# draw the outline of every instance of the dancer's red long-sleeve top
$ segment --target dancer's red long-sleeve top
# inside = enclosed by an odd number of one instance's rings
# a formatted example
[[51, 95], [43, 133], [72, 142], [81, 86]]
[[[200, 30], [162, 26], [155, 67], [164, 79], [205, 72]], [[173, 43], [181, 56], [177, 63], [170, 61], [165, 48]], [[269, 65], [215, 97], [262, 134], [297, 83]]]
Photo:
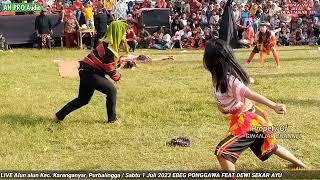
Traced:
[[114, 55], [108, 48], [108, 44], [103, 42], [104, 43], [99, 44], [96, 48], [91, 51], [89, 55], [84, 58], [83, 62], [84, 62], [89, 65], [93, 68], [102, 72], [108, 75], [115, 81], [121, 80], [120, 79], [121, 75], [116, 69], [116, 64], [114, 61]]

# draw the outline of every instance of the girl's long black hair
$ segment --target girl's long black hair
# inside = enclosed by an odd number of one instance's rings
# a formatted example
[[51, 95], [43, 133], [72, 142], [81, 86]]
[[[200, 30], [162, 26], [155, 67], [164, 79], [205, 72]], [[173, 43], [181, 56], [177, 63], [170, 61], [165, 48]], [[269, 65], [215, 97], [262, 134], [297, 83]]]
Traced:
[[262, 44], [263, 43], [265, 45], [269, 45], [270, 35], [271, 37], [271, 32], [268, 28], [266, 31], [266, 35], [265, 33], [266, 37], [264, 42], [263, 39], [263, 34], [259, 31], [258, 39], [258, 43]]
[[204, 65], [207, 70], [211, 72], [212, 76], [216, 83], [216, 90], [220, 90], [221, 93], [225, 93], [227, 91], [228, 87], [228, 81], [227, 76], [229, 75], [233, 75], [241, 81], [246, 85], [248, 85], [250, 81], [249, 80], [249, 76], [236, 60], [234, 56], [232, 48], [224, 41], [219, 39], [211, 39], [206, 42], [206, 44], [205, 51], [203, 61]]

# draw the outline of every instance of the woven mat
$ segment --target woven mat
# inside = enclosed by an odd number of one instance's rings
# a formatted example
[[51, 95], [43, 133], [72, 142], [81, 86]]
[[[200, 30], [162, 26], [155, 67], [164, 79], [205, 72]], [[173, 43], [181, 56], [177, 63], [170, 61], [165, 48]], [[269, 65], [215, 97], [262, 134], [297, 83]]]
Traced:
[[78, 71], [79, 63], [78, 61], [64, 61], [56, 60], [54, 61], [58, 66], [59, 75], [63, 78], [74, 78], [79, 77]]

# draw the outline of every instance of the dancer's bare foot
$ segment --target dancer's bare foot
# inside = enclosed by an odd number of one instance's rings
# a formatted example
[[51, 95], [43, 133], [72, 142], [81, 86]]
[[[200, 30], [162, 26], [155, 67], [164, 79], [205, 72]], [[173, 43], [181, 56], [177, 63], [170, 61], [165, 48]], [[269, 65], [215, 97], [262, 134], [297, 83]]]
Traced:
[[53, 116], [51, 118], [51, 122], [55, 123], [59, 123], [63, 121], [59, 120], [57, 116], [55, 115], [57, 114], [53, 114]]

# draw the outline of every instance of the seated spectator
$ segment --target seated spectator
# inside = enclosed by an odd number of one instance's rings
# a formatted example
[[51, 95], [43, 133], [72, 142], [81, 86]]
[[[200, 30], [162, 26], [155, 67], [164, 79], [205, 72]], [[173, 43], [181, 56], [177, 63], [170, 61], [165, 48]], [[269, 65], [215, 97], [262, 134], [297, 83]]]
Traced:
[[301, 28], [298, 28], [295, 33], [294, 40], [294, 45], [304, 45], [305, 41], [302, 30]]
[[88, 2], [86, 5], [85, 3], [85, 8], [83, 8], [83, 13], [85, 18], [86, 24], [89, 28], [93, 28], [94, 26], [94, 14], [93, 9]]
[[178, 17], [176, 17], [173, 21], [171, 25], [171, 30], [172, 34], [174, 34], [178, 31], [182, 30], [183, 28], [181, 21], [180, 23], [180, 18]]
[[182, 15], [182, 18], [180, 20], [183, 27], [187, 26], [188, 24], [187, 16], [186, 13], [182, 13], [181, 17]]
[[278, 44], [281, 45], [283, 45], [288, 46], [289, 44], [289, 37], [290, 33], [289, 33], [287, 28], [284, 26], [280, 29], [282, 30], [279, 32]]
[[181, 37], [184, 33], [184, 30], [179, 30], [181, 31], [176, 31], [174, 35], [171, 40], [172, 44], [171, 42], [171, 45], [170, 49], [172, 49], [177, 43], [179, 47], [180, 48], [182, 49], [183, 47], [181, 39]]
[[201, 28], [202, 27], [199, 26], [195, 27], [192, 31], [192, 35], [184, 45], [183, 48], [204, 48], [204, 42], [205, 36], [204, 38], [204, 33]]
[[64, 31], [66, 46], [67, 48], [71, 48], [76, 46], [76, 44], [75, 42], [77, 38], [77, 29], [81, 28], [80, 27], [78, 22], [75, 16], [72, 11], [70, 12], [66, 13], [64, 21]]
[[189, 0], [184, 0], [182, 3], [181, 8], [181, 12], [187, 14], [185, 15], [190, 15], [191, 11], [190, 7]]
[[161, 39], [157, 39], [159, 40], [154, 44], [153, 43], [153, 48], [159, 49], [162, 50], [169, 49], [171, 46], [171, 37], [169, 33], [169, 31], [167, 28], [164, 32], [164, 34]]
[[275, 29], [279, 28], [280, 24], [280, 20], [277, 14], [274, 14], [270, 19], [270, 21], [271, 29]]
[[134, 14], [134, 5], [135, 5], [133, 1], [129, 1], [128, 3], [128, 7], [127, 14]]
[[209, 24], [209, 19], [208, 21], [207, 15], [205, 10], [202, 10], [201, 12], [201, 16], [200, 23], [201, 21], [201, 26], [208, 26]]
[[182, 47], [186, 44], [188, 40], [192, 35], [191, 28], [189, 26], [185, 26], [183, 30], [182, 31], [181, 30], [179, 34], [180, 38], [180, 42], [182, 46]]
[[150, 48], [151, 46], [151, 36], [149, 32], [144, 29], [146, 28], [142, 27], [140, 31], [138, 32], [137, 39], [138, 43], [138, 47], [143, 48]]
[[[292, 15], [291, 14], [287, 14], [282, 13], [279, 17], [281, 22], [285, 23], [286, 25], [291, 26]], [[289, 9], [289, 8], [287, 5], [283, 7], [283, 11], [288, 11]]]
[[214, 25], [213, 26], [220, 24], [219, 23], [220, 18], [216, 11], [212, 11], [212, 15], [209, 21], [210, 25]]
[[158, 27], [156, 32], [153, 33], [152, 38], [153, 41], [152, 44], [158, 43], [158, 44], [160, 43], [161, 45], [162, 39], [163, 38], [165, 31], [164, 33], [164, 28], [162, 27]]
[[128, 44], [130, 49], [129, 48], [129, 52], [130, 50], [134, 52], [138, 44], [137, 39], [137, 37], [133, 29], [132, 25], [129, 25], [129, 27], [127, 31], [126, 38]]

